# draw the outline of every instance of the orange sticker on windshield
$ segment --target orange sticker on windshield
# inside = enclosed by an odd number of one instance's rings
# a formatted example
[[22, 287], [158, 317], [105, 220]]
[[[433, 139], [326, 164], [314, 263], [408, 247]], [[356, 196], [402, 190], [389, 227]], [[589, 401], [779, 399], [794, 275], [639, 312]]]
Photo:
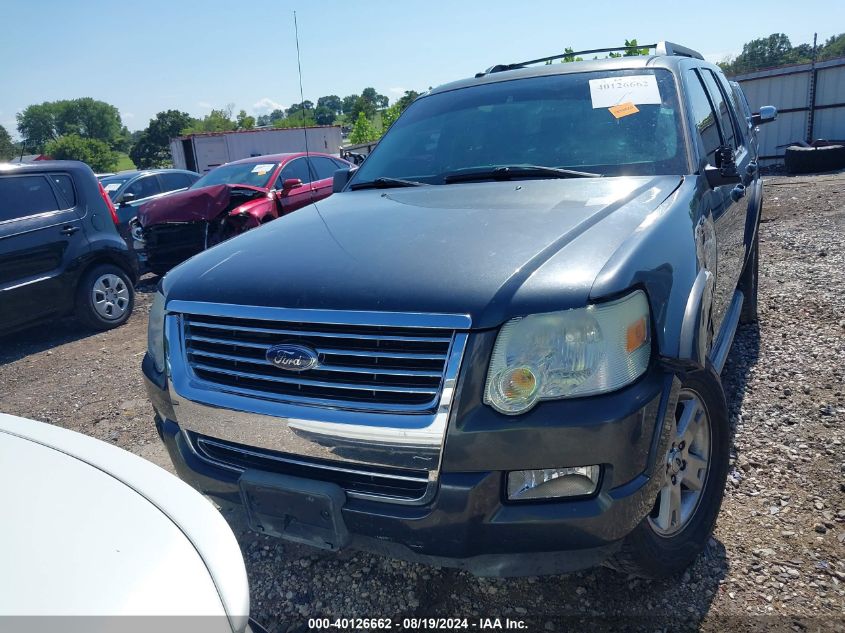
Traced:
[[639, 110], [634, 103], [630, 102], [623, 103], [607, 108], [613, 116], [618, 119], [639, 112]]

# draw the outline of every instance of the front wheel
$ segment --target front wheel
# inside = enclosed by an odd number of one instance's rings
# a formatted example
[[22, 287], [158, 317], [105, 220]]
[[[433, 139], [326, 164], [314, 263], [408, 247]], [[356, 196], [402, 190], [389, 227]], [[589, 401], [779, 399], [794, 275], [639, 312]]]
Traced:
[[134, 302], [134, 289], [128, 275], [120, 268], [111, 264], [103, 264], [94, 268], [85, 274], [77, 289], [76, 302], [76, 316], [80, 321], [91, 329], [104, 330], [115, 328], [126, 322], [132, 313]]
[[668, 451], [658, 459], [653, 476], [661, 479], [661, 486], [652, 510], [626, 538], [620, 550], [608, 563], [612, 568], [646, 578], [664, 578], [680, 572], [690, 565], [705, 547], [713, 530], [723, 497], [729, 462], [729, 422], [726, 403], [720, 380], [712, 368], [688, 373], [683, 376]]

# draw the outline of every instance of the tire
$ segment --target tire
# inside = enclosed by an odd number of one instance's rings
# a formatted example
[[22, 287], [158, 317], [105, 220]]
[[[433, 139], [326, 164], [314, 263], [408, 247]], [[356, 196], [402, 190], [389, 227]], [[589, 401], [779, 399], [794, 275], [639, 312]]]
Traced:
[[[607, 562], [608, 566], [622, 572], [645, 578], [658, 579], [679, 574], [689, 566], [704, 549], [708, 542], [721, 506], [728, 469], [730, 438], [728, 413], [723, 390], [718, 376], [712, 367], [681, 375], [681, 390], [669, 449], [665, 456], [659, 456], [654, 477], [665, 477], [665, 485], [658, 493], [654, 508], [624, 540], [620, 550]], [[685, 428], [698, 431], [693, 435], [682, 436], [690, 442], [679, 450], [678, 422], [697, 415], [697, 410], [702, 410], [709, 424], [702, 425], [700, 415], [697, 423], [690, 422]], [[672, 495], [663, 491], [670, 485], [672, 473], [676, 477], [679, 499], [678, 511], [661, 514], [661, 504]], [[689, 484], [704, 479], [698, 497], [690, 497]], [[697, 476], [689, 476], [693, 463], [697, 463], [706, 462], [706, 468], [697, 470]], [[701, 457], [705, 435], [709, 442], [706, 460]], [[686, 475], [688, 488], [685, 492], [683, 479]], [[678, 458], [684, 463], [683, 468], [679, 470]], [[701, 430], [702, 426], [707, 426], [707, 433]], [[677, 517], [676, 525], [672, 525], [672, 519]], [[670, 457], [675, 467], [669, 467]]]
[[133, 311], [135, 294], [131, 281], [125, 271], [113, 264], [103, 264], [95, 267], [86, 273], [77, 287], [75, 309], [77, 319], [88, 328], [101, 331], [118, 327], [127, 321]]
[[789, 146], [785, 151], [784, 161], [787, 172], [794, 174], [823, 172], [835, 170], [845, 167], [845, 145], [832, 145], [821, 147]]
[[744, 299], [740, 316], [740, 324], [750, 324], [757, 323], [758, 319], [758, 286], [759, 264], [759, 228], [752, 243], [750, 255], [741, 276], [739, 284], [739, 288], [743, 293]]

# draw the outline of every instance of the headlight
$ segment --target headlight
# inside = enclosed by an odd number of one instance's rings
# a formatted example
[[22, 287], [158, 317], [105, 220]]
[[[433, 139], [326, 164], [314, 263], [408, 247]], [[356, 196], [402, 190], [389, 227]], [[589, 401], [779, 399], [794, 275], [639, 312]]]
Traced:
[[156, 370], [160, 372], [164, 372], [165, 364], [164, 333], [165, 305], [164, 297], [160, 292], [156, 292], [154, 298], [149, 314], [148, 331], [148, 352], [154, 363]]
[[495, 344], [486, 381], [484, 401], [504, 414], [520, 414], [533, 407], [539, 400], [591, 395], [616, 390], [638, 378], [647, 368], [651, 352], [648, 302], [644, 293], [638, 290], [619, 300], [566, 311], [532, 315], [511, 320], [502, 327]]

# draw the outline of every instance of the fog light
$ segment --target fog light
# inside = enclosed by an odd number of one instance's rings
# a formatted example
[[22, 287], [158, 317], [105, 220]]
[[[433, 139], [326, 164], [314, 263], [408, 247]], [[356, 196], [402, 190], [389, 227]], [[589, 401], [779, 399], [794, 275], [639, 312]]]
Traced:
[[508, 472], [507, 492], [509, 500], [522, 500], [560, 498], [589, 495], [595, 492], [597, 488], [601, 469], [598, 465], [589, 466], [518, 471]]

